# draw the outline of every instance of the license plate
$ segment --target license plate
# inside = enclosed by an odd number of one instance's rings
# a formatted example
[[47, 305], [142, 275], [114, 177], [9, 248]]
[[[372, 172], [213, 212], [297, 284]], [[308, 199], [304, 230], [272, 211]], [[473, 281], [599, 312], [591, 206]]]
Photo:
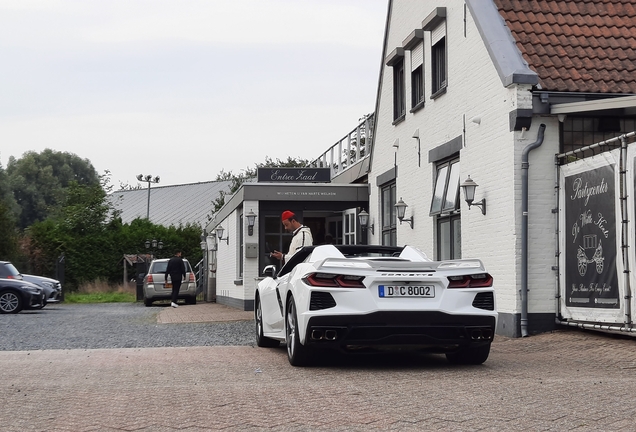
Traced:
[[435, 297], [435, 291], [434, 286], [415, 286], [407, 285], [405, 286], [379, 285], [379, 297], [385, 298], [408, 297], [421, 297], [430, 298]]
[[165, 288], [168, 289], [172, 289], [172, 283], [165, 283]]

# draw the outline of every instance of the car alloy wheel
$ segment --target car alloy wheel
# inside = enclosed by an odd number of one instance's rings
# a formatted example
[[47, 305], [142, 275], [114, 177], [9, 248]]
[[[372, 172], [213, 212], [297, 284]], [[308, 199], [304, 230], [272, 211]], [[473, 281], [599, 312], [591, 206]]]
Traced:
[[6, 291], [0, 294], [0, 313], [19, 313], [22, 309], [22, 301], [19, 295], [13, 291]]
[[302, 366], [307, 365], [310, 356], [309, 349], [301, 344], [299, 340], [296, 309], [293, 297], [290, 297], [287, 304], [286, 313], [286, 338], [288, 358], [289, 362], [294, 366]]
[[281, 344], [278, 340], [272, 339], [264, 336], [263, 329], [262, 313], [262, 309], [260, 300], [257, 295], [256, 300], [255, 317], [255, 326], [256, 338], [257, 346], [262, 347], [277, 347]]

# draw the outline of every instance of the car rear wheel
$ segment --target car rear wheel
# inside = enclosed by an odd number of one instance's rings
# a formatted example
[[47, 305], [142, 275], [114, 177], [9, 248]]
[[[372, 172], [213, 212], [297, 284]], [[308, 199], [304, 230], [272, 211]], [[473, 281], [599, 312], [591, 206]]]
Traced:
[[298, 333], [299, 329], [298, 328], [297, 314], [294, 299], [290, 296], [287, 304], [286, 313], [286, 339], [288, 358], [291, 365], [296, 366], [304, 366], [309, 363], [310, 355], [310, 349], [301, 344]]
[[150, 307], [151, 306], [153, 302], [152, 299], [146, 298], [144, 296], [144, 304], [146, 307]]
[[11, 313], [16, 313], [20, 312], [23, 308], [23, 302], [21, 296], [17, 293], [13, 291], [9, 290], [10, 291], [3, 291], [0, 295], [0, 313], [6, 314]]
[[489, 355], [491, 344], [489, 344], [476, 347], [466, 347], [454, 352], [446, 353], [447, 360], [452, 364], [473, 365], [479, 365], [485, 362]]
[[196, 305], [196, 296], [190, 296], [192, 297], [187, 297], [185, 300], [187, 305]]
[[262, 347], [277, 347], [281, 344], [278, 340], [272, 339], [264, 336], [263, 332], [262, 309], [259, 297], [257, 295], [256, 299], [255, 318], [255, 324], [256, 338], [257, 346]]

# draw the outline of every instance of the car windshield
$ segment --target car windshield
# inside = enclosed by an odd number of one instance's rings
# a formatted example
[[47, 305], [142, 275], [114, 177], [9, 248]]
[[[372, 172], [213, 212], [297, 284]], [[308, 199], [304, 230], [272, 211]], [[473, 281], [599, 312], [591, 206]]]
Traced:
[[0, 277], [4, 278], [8, 278], [10, 276], [14, 277], [20, 275], [19, 271], [13, 265], [13, 264], [7, 262], [3, 264], [0, 264]]
[[[152, 263], [149, 273], [156, 274], [165, 273], [168, 263], [168, 261], [156, 261]], [[186, 267], [186, 272], [191, 272], [191, 268], [190, 265], [188, 261], [184, 259], [185, 269]]]

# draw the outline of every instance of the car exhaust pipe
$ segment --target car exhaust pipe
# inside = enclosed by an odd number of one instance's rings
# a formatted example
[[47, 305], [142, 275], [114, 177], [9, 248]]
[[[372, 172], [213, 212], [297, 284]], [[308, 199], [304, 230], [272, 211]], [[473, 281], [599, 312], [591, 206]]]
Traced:
[[492, 340], [493, 336], [493, 334], [492, 330], [488, 329], [482, 331], [483, 338], [487, 340]]
[[336, 330], [326, 330], [324, 334], [325, 339], [328, 340], [332, 340], [330, 341], [336, 340], [337, 336], [337, 334]]
[[311, 333], [311, 339], [314, 340], [321, 340], [324, 338], [324, 334], [322, 330], [318, 330], [314, 329]]
[[471, 331], [471, 339], [474, 340], [479, 340], [483, 339], [483, 335], [481, 330], [477, 329]]

